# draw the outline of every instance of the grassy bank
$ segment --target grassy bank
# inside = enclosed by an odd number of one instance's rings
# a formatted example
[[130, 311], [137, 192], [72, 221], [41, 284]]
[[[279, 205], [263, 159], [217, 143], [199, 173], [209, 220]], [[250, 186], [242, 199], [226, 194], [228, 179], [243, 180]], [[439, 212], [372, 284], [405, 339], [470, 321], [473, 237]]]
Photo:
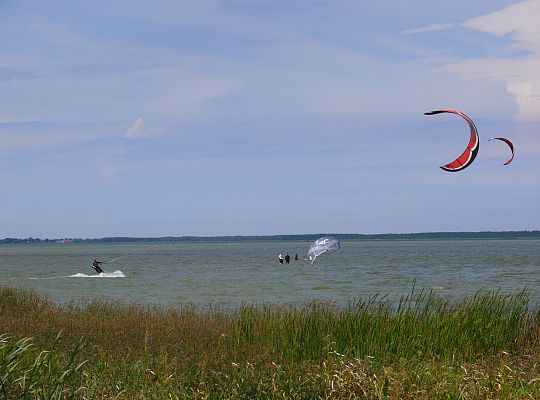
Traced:
[[83, 306], [71, 305], [56, 306], [33, 292], [0, 287], [0, 347], [0, 398], [97, 398], [150, 399], [181, 398], [306, 398], [386, 398], [390, 399], [477, 398], [540, 398], [540, 376], [537, 362], [539, 358], [540, 320], [538, 312], [529, 310], [527, 293], [504, 296], [493, 293], [484, 293], [456, 302], [427, 293], [412, 294], [395, 306], [378, 297], [341, 307], [326, 303], [315, 303], [302, 308], [283, 305], [246, 306], [228, 310], [217, 307], [186, 306], [175, 309], [105, 301], [96, 301]]

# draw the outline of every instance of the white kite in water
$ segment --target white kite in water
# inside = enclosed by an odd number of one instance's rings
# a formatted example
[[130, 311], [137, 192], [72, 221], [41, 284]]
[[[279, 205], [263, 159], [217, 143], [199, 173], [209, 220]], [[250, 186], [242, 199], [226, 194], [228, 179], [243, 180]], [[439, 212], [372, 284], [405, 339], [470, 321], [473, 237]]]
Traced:
[[316, 258], [320, 255], [330, 250], [335, 250], [341, 248], [341, 243], [337, 238], [333, 237], [322, 237], [314, 242], [310, 247], [308, 254], [310, 260], [313, 265]]

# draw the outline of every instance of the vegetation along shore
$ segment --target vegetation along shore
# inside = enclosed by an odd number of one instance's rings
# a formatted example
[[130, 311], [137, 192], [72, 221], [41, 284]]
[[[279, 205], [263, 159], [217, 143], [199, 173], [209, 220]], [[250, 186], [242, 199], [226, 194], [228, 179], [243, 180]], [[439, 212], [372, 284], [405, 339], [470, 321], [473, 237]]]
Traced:
[[55, 304], [36, 292], [0, 286], [0, 399], [113, 399], [349, 399], [358, 398], [381, 399], [467, 399], [492, 398], [509, 399], [540, 398], [539, 348], [540, 332], [540, 312], [529, 307], [529, 295], [526, 291], [504, 296], [496, 292], [479, 292], [472, 297], [456, 300], [425, 292], [412, 293], [397, 304], [378, 296], [341, 307], [328, 303], [313, 303], [302, 307], [283, 304], [249, 305], [233, 308], [211, 305], [204, 307], [189, 305], [166, 307], [97, 300], [82, 304]]
[[333, 236], [341, 240], [451, 240], [474, 239], [540, 239], [540, 231], [534, 230], [524, 231], [492, 231], [470, 232], [441, 232], [407, 233], [366, 234], [350, 233], [322, 233], [278, 235], [255, 235], [219, 236], [191, 236], [139, 237], [115, 237], [93, 238], [44, 238], [6, 238], [0, 239], [0, 244], [39, 244], [58, 243], [62, 244], [77, 243], [158, 243], [195, 242], [247, 242], [270, 241], [313, 241], [323, 236]]

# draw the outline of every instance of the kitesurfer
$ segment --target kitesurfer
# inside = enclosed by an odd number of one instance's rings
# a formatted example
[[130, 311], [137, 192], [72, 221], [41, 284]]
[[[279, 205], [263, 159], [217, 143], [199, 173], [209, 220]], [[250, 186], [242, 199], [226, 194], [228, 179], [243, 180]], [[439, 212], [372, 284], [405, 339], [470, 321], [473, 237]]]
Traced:
[[100, 265], [104, 263], [101, 261], [99, 261], [94, 257], [92, 261], [92, 266], [95, 270], [97, 273], [101, 273], [105, 272], [101, 269]]

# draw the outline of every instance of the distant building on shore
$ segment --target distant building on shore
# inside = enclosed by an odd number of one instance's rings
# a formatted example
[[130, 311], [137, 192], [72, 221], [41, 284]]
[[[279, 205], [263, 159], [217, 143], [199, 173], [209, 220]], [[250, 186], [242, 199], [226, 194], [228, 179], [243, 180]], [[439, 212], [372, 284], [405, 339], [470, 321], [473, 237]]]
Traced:
[[67, 244], [75, 242], [71, 239], [59, 239], [61, 240], [57, 240], [56, 243], [63, 244]]

